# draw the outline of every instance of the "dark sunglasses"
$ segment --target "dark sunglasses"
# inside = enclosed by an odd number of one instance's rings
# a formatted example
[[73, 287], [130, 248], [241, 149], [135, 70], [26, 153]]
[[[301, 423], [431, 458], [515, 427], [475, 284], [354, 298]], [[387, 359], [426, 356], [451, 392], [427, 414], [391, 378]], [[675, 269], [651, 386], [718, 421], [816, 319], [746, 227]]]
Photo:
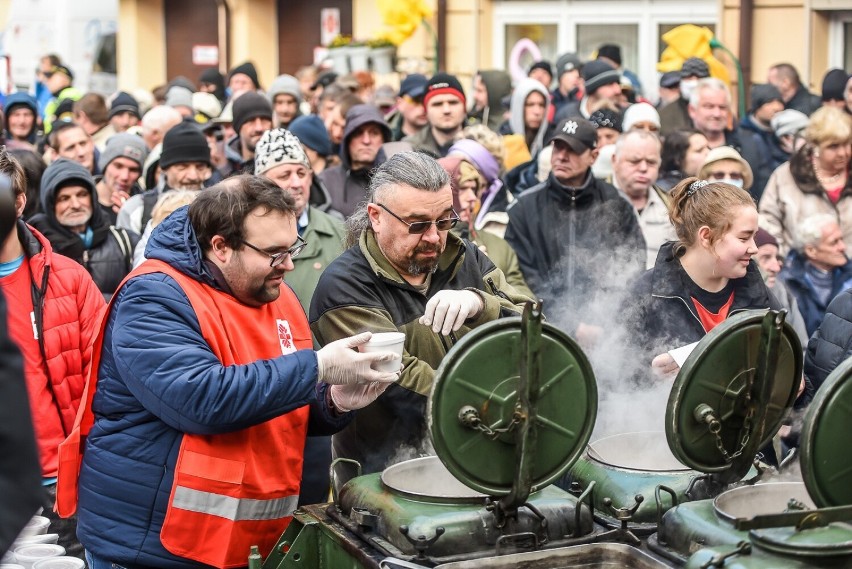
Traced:
[[307, 243], [301, 236], [297, 236], [297, 243], [293, 246], [283, 252], [272, 254], [265, 251], [255, 246], [244, 240], [240, 241], [247, 247], [270, 258], [270, 267], [274, 268], [282, 264], [288, 256], [292, 259], [294, 259], [300, 254], [307, 244]]
[[409, 222], [403, 219], [383, 205], [379, 203], [377, 205], [383, 209], [392, 216], [401, 222], [408, 226], [408, 230], [409, 234], [422, 234], [428, 231], [433, 223], [438, 231], [447, 231], [453, 228], [457, 224], [460, 219], [454, 209], [452, 212], [453, 217], [431, 221], [425, 221]]

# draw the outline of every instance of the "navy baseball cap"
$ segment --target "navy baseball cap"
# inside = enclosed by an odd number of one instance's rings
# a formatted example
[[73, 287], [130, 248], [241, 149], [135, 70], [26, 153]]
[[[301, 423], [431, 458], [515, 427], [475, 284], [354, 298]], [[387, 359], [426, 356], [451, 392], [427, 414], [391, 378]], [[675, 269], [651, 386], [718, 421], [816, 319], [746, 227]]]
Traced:
[[428, 80], [423, 74], [410, 74], [402, 81], [398, 95], [403, 96], [407, 95], [412, 98], [415, 99], [422, 97], [425, 93]]

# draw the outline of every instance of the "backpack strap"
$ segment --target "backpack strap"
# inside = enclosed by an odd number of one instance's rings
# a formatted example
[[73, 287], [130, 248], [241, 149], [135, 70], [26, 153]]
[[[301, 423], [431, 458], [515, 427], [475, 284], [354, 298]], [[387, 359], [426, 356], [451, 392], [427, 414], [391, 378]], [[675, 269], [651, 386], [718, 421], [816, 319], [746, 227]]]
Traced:
[[113, 236], [116, 240], [123, 254], [128, 273], [132, 267], [132, 260], [133, 250], [132, 243], [126, 230], [116, 228], [115, 226], [110, 226], [110, 230]]
[[143, 206], [141, 220], [140, 233], [144, 233], [146, 227], [148, 222], [151, 219], [153, 210], [161, 194], [156, 189], [152, 189], [142, 193]]

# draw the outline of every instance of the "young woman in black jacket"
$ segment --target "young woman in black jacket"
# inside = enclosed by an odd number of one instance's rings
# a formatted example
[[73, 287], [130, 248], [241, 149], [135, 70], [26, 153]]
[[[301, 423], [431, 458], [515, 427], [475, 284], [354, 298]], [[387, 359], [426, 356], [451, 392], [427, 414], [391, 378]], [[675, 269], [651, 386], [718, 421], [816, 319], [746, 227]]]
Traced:
[[679, 241], [666, 243], [660, 250], [653, 268], [644, 273], [632, 286], [629, 300], [622, 312], [626, 319], [627, 338], [633, 352], [626, 358], [632, 368], [625, 377], [634, 377], [641, 382], [654, 379], [673, 379], [679, 367], [668, 351], [696, 342], [727, 317], [742, 310], [780, 308], [765, 285], [756, 264], [751, 258], [758, 251], [753, 237], [758, 229], [758, 213], [752, 197], [744, 190], [728, 184], [689, 178], [676, 185], [671, 194], [670, 216]]

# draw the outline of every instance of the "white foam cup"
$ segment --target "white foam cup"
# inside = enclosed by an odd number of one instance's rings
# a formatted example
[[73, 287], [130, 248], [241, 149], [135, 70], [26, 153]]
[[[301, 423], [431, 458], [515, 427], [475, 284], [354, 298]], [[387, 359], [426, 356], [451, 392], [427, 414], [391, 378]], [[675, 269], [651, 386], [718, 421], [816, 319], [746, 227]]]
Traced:
[[47, 533], [48, 528], [50, 523], [49, 519], [43, 516], [36, 515], [31, 518], [18, 536], [20, 538], [43, 534]]
[[393, 352], [398, 356], [390, 360], [374, 364], [374, 369], [387, 372], [395, 372], [400, 370], [405, 338], [405, 334], [401, 332], [381, 332], [379, 333], [373, 333], [371, 339], [366, 343], [359, 346], [359, 351], [364, 353], [373, 352]]
[[0, 569], [26, 569], [21, 565], [13, 563], [3, 563], [1, 564], [0, 565]]
[[65, 548], [59, 545], [53, 544], [27, 544], [16, 547], [14, 551], [17, 563], [28, 569], [32, 568], [34, 563], [47, 558], [63, 556], [65, 553]]
[[43, 534], [17, 538], [13, 547], [29, 544], [54, 544], [58, 543], [58, 534], [54, 533], [50, 533], [48, 534]]
[[60, 556], [43, 559], [34, 563], [31, 569], [85, 569], [86, 565], [84, 561], [75, 557], [65, 556]]

